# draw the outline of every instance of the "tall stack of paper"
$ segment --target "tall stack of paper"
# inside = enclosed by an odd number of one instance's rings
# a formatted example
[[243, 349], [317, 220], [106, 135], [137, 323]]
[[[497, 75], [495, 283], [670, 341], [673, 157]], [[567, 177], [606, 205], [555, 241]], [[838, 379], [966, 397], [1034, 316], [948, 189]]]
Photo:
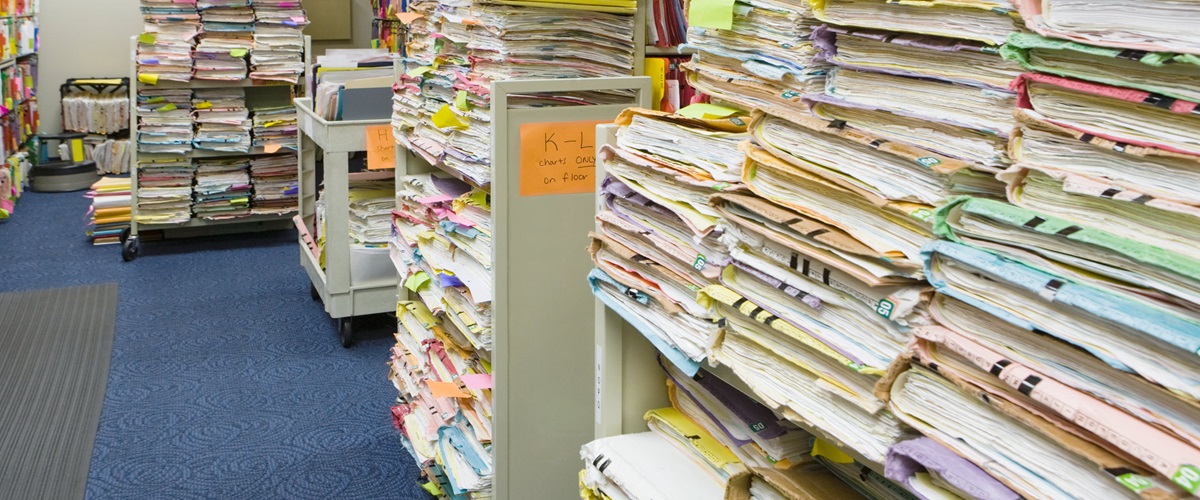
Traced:
[[136, 138], [138, 151], [144, 153], [163, 153], [186, 154], [191, 152], [193, 143], [192, 92], [187, 89], [155, 89], [139, 88], [137, 97], [138, 115], [139, 121]]
[[139, 81], [153, 85], [161, 79], [186, 82], [191, 80], [193, 72], [193, 50], [195, 39], [201, 28], [201, 19], [196, 7], [196, 0], [141, 0], [141, 10], [145, 24], [144, 31], [138, 38], [136, 58]]
[[402, 301], [396, 308], [400, 326], [393, 352], [392, 379], [402, 394], [393, 412], [407, 447], [432, 481], [428, 488], [441, 489], [456, 498], [489, 498], [494, 466], [490, 452], [492, 431], [491, 366], [492, 335], [491, 226], [489, 194], [443, 174], [404, 177], [395, 199], [394, 234], [390, 246], [404, 285], [413, 293], [415, 301]]
[[138, 224], [178, 224], [188, 222], [191, 218], [192, 188], [196, 170], [189, 159], [183, 158], [140, 161], [137, 167], [138, 188], [136, 220]]
[[296, 110], [294, 106], [284, 106], [286, 107], [260, 108], [254, 110], [252, 119], [253, 125], [253, 148], [265, 148], [269, 152], [283, 148], [298, 149], [298, 130]]
[[275, 215], [286, 214], [297, 210], [298, 196], [298, 180], [297, 157], [293, 154], [256, 156], [251, 159], [250, 168], [251, 182], [254, 189], [254, 195], [251, 205], [251, 213], [255, 215]]
[[251, 137], [250, 132], [251, 122], [246, 104], [245, 92], [243, 88], [232, 87], [217, 89], [195, 89], [192, 98], [192, 106], [194, 110], [194, 122], [197, 126], [193, 142], [195, 149], [229, 152], [248, 152], [251, 146]]
[[200, 12], [202, 24], [202, 32], [194, 52], [194, 75], [196, 79], [234, 81], [244, 79], [247, 74], [246, 56], [254, 46], [255, 16], [250, 0], [199, 0], [197, 6]]
[[261, 81], [287, 82], [289, 84], [296, 84], [304, 69], [303, 57], [304, 45], [303, 29], [309, 22], [300, 2], [292, 0], [253, 0], [254, 15], [257, 21], [254, 30], [252, 50], [250, 56], [251, 67], [250, 78]]
[[383, 181], [351, 181], [349, 188], [349, 205], [350, 211], [349, 226], [351, 241], [355, 243], [382, 247], [387, 245], [391, 234], [392, 210], [395, 206], [391, 179]]
[[250, 161], [248, 157], [234, 158], [200, 159], [196, 161], [196, 183], [194, 187], [194, 198], [193, 213], [198, 217], [211, 220], [222, 220], [250, 215], [251, 186], [249, 174]]
[[100, 245], [118, 243], [121, 232], [130, 227], [131, 213], [131, 179], [127, 177], [107, 176], [93, 184], [87, 195], [92, 199], [92, 204], [89, 212], [90, 218], [87, 234], [94, 245]]
[[[633, 18], [629, 15], [594, 11], [597, 5], [576, 5], [574, 10], [508, 6], [457, 1], [410, 3], [410, 12], [424, 16], [414, 23], [408, 56], [400, 61], [405, 69], [395, 100], [396, 139], [431, 162], [481, 187], [491, 182], [489, 159], [492, 136], [489, 109], [490, 84], [494, 81], [518, 78], [560, 78], [629, 76], [633, 68]], [[533, 106], [570, 105], [612, 101], [623, 97], [599, 92], [549, 96], [514, 96], [518, 104]], [[544, 57], [551, 50], [556, 57]]]

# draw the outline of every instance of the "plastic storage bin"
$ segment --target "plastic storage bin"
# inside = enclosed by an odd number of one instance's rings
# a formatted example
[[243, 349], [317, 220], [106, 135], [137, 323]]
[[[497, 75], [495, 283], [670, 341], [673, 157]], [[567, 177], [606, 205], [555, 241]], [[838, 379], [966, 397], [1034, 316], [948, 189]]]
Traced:
[[375, 282], [386, 282], [395, 283], [398, 278], [398, 272], [391, 259], [389, 248], [385, 247], [379, 248], [374, 248], [355, 245], [351, 245], [350, 252], [350, 268], [351, 286], [369, 284]]

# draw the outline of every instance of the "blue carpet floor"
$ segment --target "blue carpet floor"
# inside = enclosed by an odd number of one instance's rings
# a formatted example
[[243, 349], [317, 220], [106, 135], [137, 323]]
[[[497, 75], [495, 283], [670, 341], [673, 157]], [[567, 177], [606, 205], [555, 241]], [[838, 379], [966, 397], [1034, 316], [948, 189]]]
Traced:
[[390, 325], [379, 319], [375, 332], [347, 351], [337, 344], [334, 323], [310, 297], [308, 279], [299, 264], [298, 246], [290, 232], [144, 243], [141, 259], [125, 264], [116, 245], [93, 247], [84, 238], [86, 202], [79, 193], [51, 194], [29, 193], [19, 201], [14, 219], [0, 223], [0, 292], [113, 282], [119, 283], [119, 306], [111, 368], [87, 486], [88, 499], [164, 498], [177, 499], [406, 499], [429, 498], [416, 484], [418, 471], [390, 424], [388, 406], [397, 393], [386, 378]]

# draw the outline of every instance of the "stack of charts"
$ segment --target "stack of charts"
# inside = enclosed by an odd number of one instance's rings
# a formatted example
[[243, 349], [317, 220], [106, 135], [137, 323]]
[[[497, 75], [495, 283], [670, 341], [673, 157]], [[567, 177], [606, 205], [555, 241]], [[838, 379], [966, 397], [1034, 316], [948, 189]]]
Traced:
[[246, 78], [248, 69], [246, 57], [254, 45], [255, 21], [255, 13], [250, 4], [250, 0], [200, 0], [197, 5], [200, 12], [202, 29], [194, 54], [194, 75], [196, 79], [211, 80], [236, 81]]
[[196, 6], [196, 0], [141, 0], [141, 10], [145, 24], [143, 32], [138, 38], [136, 57], [138, 78], [142, 83], [155, 84], [161, 79], [184, 82], [190, 81], [193, 74], [193, 59], [192, 50], [195, 45], [195, 39], [201, 29], [201, 18]]
[[253, 0], [253, 8], [256, 21], [250, 58], [251, 65], [250, 78], [259, 81], [284, 82], [295, 85], [304, 70], [303, 53], [305, 49], [303, 31], [309, 22], [300, 2], [289, 0]]
[[407, 447], [434, 485], [459, 497], [489, 498], [494, 466], [490, 452], [492, 433], [491, 365], [492, 353], [492, 317], [490, 307], [494, 292], [491, 274], [491, 228], [489, 194], [442, 173], [403, 177], [395, 199], [394, 236], [391, 242], [392, 259], [397, 263], [405, 287], [411, 292], [412, 301], [402, 301], [396, 308], [400, 326], [393, 352], [393, 380], [402, 394], [393, 411]]
[[292, 154], [256, 156], [252, 158], [250, 165], [251, 182], [254, 189], [254, 196], [251, 203], [251, 213], [255, 215], [279, 215], [297, 211], [298, 200], [298, 177], [297, 156]]
[[216, 89], [195, 89], [192, 99], [192, 106], [194, 110], [194, 122], [197, 126], [193, 142], [195, 149], [226, 152], [248, 152], [251, 146], [251, 122], [246, 104], [245, 89], [232, 87]]
[[91, 186], [91, 190], [86, 195], [93, 200], [89, 211], [90, 219], [86, 235], [91, 239], [93, 245], [100, 245], [118, 243], [121, 233], [130, 227], [131, 213], [131, 178], [125, 177], [110, 176], [102, 178]]
[[140, 88], [137, 95], [138, 119], [137, 135], [136, 140], [139, 153], [163, 153], [186, 154], [191, 152], [193, 141], [192, 91], [188, 89], [156, 89]]
[[391, 212], [395, 205], [394, 200], [393, 180], [351, 180], [349, 186], [349, 228], [351, 243], [356, 244], [382, 247], [387, 245], [391, 234]]
[[[670, 369], [703, 382], [702, 364], [728, 370], [779, 417], [815, 434], [814, 460], [870, 498], [1189, 498], [1200, 492], [1200, 264], [1195, 249], [1200, 242], [1200, 43], [1195, 30], [1200, 7], [1192, 2], [1037, 0], [745, 2], [728, 7], [692, 0], [688, 40], [699, 52], [690, 64], [692, 82], [712, 100], [668, 115], [632, 109], [620, 118], [616, 142], [602, 146], [597, 157], [607, 175], [591, 251], [597, 266], [588, 277], [598, 298], [650, 340]], [[784, 492], [767, 477], [751, 478], [748, 496], [718, 446], [688, 453], [706, 440], [666, 411], [647, 413], [652, 432], [602, 439], [582, 447], [584, 496], [721, 498], [706, 481], [716, 480], [729, 498], [842, 498]]]
[[245, 157], [236, 158], [196, 159], [196, 181], [193, 192], [194, 196], [193, 212], [195, 216], [210, 220], [218, 220], [242, 217], [250, 214], [250, 199], [252, 195], [252, 189], [249, 172], [250, 159]]
[[[397, 140], [433, 164], [438, 165], [473, 184], [481, 186], [491, 183], [490, 152], [492, 129], [490, 122], [490, 86], [493, 81], [521, 78], [565, 78], [627, 76], [633, 72], [633, 17], [625, 14], [456, 2], [413, 2], [408, 11], [424, 16], [413, 22], [407, 57], [397, 62], [405, 69], [394, 100], [394, 124]], [[547, 106], [611, 102], [629, 99], [620, 95], [585, 93], [546, 96], [517, 96], [513, 102], [518, 105]], [[544, 57], [553, 51], [555, 58]]]
[[253, 145], [254, 149], [265, 148], [270, 152], [283, 148], [298, 149], [298, 128], [296, 111], [294, 106], [270, 108], [258, 108], [254, 110], [252, 119]]
[[136, 222], [140, 224], [179, 224], [188, 222], [191, 218], [193, 183], [195, 176], [195, 168], [190, 160], [183, 158], [140, 160], [137, 169], [137, 191]]

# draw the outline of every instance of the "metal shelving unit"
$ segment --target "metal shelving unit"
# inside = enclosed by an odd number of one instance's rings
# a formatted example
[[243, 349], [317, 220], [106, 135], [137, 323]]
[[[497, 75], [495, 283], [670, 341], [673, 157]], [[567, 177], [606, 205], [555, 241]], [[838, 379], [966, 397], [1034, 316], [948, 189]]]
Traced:
[[315, 234], [316, 204], [319, 188], [316, 166], [317, 149], [323, 152], [325, 217], [324, 244], [325, 264], [323, 269], [317, 257], [310, 251], [302, 233], [299, 240], [301, 264], [311, 279], [312, 298], [321, 300], [327, 313], [338, 321], [339, 340], [344, 348], [353, 343], [353, 316], [395, 311], [397, 283], [396, 277], [355, 284], [351, 282], [351, 257], [349, 235], [349, 153], [366, 150], [366, 127], [391, 124], [389, 120], [327, 121], [313, 111], [311, 98], [295, 100], [300, 133], [299, 194], [299, 217], [310, 235]]
[[[138, 88], [143, 84], [138, 80], [136, 57], [138, 36], [130, 36], [131, 64], [129, 90], [130, 100], [130, 134], [132, 142], [130, 173], [131, 179], [131, 217], [130, 226], [120, 237], [123, 259], [130, 262], [140, 255], [140, 231], [162, 231], [166, 235], [177, 237], [189, 237], [286, 229], [292, 226], [291, 215], [251, 216], [220, 220], [193, 219], [181, 224], [141, 224], [137, 223], [138, 207], [138, 174], [137, 169], [139, 158], [202, 158], [245, 157], [277, 153], [268, 153], [262, 148], [251, 148], [249, 152], [227, 152], [193, 149], [188, 154], [154, 153], [139, 153], [137, 147], [138, 121], [137, 102]], [[195, 80], [188, 82], [164, 81], [148, 87], [164, 89], [243, 88], [278, 90], [287, 89], [289, 101], [294, 96], [308, 95], [307, 77], [303, 74], [296, 85], [281, 83], [260, 83], [247, 78], [236, 81], [217, 81]], [[304, 68], [310, 67], [311, 39], [305, 35], [304, 54]]]

